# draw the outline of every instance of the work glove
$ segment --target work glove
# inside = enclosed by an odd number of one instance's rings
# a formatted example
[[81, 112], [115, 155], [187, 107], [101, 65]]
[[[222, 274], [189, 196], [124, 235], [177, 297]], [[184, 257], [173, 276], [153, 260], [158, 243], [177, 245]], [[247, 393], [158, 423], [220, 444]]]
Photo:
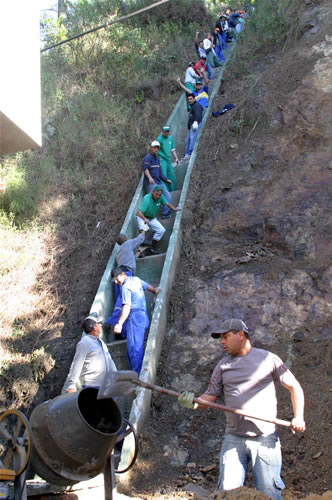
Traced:
[[195, 397], [194, 393], [187, 391], [182, 391], [178, 397], [177, 399], [180, 406], [184, 407], [185, 408], [193, 409], [195, 407], [194, 398]]
[[146, 232], [147, 231], [150, 229], [148, 224], [146, 223], [144, 223], [143, 227], [142, 225], [142, 230]]
[[192, 127], [194, 131], [198, 129], [198, 122], [196, 121], [194, 121]]

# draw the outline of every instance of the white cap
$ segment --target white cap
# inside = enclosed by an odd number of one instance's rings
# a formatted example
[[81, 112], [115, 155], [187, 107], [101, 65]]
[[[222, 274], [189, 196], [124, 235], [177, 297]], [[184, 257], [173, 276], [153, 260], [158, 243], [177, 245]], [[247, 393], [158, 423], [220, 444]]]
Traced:
[[155, 142], [154, 140], [151, 144], [151, 147], [160, 147], [160, 143], [159, 142], [155, 140]]

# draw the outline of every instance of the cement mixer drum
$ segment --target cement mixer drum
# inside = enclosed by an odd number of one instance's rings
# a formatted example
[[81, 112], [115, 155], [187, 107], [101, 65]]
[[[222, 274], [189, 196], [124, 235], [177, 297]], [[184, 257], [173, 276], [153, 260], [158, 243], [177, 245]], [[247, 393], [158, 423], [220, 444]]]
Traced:
[[92, 388], [85, 388], [78, 392], [65, 394], [38, 406], [33, 412], [30, 419], [33, 438], [32, 466], [35, 472], [50, 483], [62, 486], [71, 485], [94, 477], [103, 471], [107, 458], [110, 454], [116, 442], [117, 436], [122, 424], [122, 417], [119, 409], [113, 398], [97, 400], [98, 389]]

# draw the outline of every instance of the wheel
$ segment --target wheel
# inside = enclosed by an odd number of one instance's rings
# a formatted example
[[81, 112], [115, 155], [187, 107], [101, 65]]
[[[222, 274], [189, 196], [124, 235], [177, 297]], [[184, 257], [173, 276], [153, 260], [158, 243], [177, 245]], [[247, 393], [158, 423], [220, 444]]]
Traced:
[[120, 470], [118, 469], [114, 471], [115, 473], [120, 474], [124, 473], [130, 470], [133, 466], [136, 461], [138, 453], [139, 448], [139, 444], [138, 437], [136, 431], [134, 427], [127, 419], [123, 418], [124, 426], [122, 433], [118, 436], [116, 444], [116, 450], [121, 451], [124, 439], [130, 434], [132, 433], [134, 438], [135, 445], [135, 449], [133, 457], [129, 465], [124, 469]]
[[15, 472], [16, 478], [24, 472], [28, 465], [31, 452], [32, 436], [29, 422], [23, 413], [17, 410], [9, 410], [0, 414], [0, 469], [9, 469]]

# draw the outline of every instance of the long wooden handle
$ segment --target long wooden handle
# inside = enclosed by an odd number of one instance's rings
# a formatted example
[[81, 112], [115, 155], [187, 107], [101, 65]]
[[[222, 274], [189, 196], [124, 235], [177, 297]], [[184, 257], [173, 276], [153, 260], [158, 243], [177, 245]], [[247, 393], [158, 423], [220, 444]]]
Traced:
[[[194, 398], [194, 402], [200, 405], [217, 409], [227, 412], [251, 418], [286, 427], [291, 427], [291, 422], [279, 419], [270, 419], [248, 414], [243, 411], [244, 410], [230, 408], [217, 403], [209, 402], [205, 400], [198, 398]], [[179, 393], [172, 390], [166, 389], [162, 387], [142, 381], [138, 379], [132, 379], [132, 382], [136, 385], [153, 390], [171, 396], [178, 397]]]

